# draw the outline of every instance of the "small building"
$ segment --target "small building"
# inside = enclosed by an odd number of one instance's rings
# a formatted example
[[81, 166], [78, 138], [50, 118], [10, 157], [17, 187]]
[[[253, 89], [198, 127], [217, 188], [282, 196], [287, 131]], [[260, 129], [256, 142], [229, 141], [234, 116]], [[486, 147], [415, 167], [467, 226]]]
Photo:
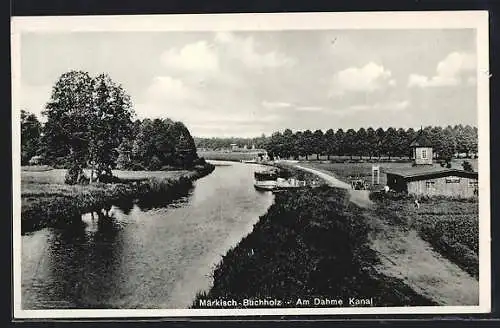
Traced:
[[416, 137], [414, 138], [410, 144], [410, 148], [412, 149], [412, 157], [414, 161], [414, 165], [432, 165], [433, 155], [433, 151], [432, 144], [430, 140], [421, 128]]
[[230, 143], [231, 150], [234, 151], [238, 150], [239, 147], [238, 146], [236, 143], [232, 143], [231, 145]]
[[386, 170], [387, 182], [387, 186], [392, 190], [398, 192], [402, 192], [417, 196], [443, 196], [463, 198], [472, 198], [478, 196], [478, 173], [455, 169], [434, 166], [433, 161], [432, 144], [421, 128], [415, 139], [411, 142], [410, 146], [413, 152], [413, 167]]
[[463, 198], [472, 198], [478, 195], [478, 173], [454, 169], [450, 169], [438, 167], [422, 167], [420, 168], [412, 168], [386, 171], [387, 179], [387, 184], [390, 189], [399, 192], [403, 192], [417, 196], [445, 196]]

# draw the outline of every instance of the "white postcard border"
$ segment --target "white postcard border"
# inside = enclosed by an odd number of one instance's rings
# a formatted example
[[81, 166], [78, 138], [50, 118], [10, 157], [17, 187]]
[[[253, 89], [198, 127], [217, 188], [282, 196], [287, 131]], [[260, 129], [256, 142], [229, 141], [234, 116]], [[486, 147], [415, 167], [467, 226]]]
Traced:
[[[440, 314], [477, 313], [488, 313], [491, 309], [490, 199], [489, 114], [489, 60], [488, 11], [428, 12], [368, 12], [322, 13], [250, 14], [161, 15], [107, 16], [74, 16], [12, 17], [11, 22], [12, 106], [13, 227], [13, 311], [14, 319], [33, 318], [107, 318], [130, 317], [189, 317], [214, 316], [299, 315]], [[18, 108], [20, 96], [20, 60], [21, 34], [26, 32], [45, 33], [56, 32], [60, 33], [102, 31], [237, 31], [280, 30], [373, 29], [476, 29], [477, 53], [478, 122], [479, 156], [478, 166], [479, 176], [479, 214], [480, 218], [479, 273], [479, 306], [435, 306], [389, 307], [295, 308], [250, 309], [167, 309], [157, 310], [151, 309], [141, 310], [135, 309], [113, 310], [22, 310], [21, 305], [21, 228], [20, 215], [21, 211], [20, 192], [20, 181], [20, 129]]]

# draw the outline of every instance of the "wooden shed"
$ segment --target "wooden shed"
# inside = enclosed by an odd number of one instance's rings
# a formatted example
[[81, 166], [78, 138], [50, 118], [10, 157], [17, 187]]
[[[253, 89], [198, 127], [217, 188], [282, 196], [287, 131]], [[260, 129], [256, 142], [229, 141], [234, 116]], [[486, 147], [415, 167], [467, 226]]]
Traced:
[[409, 194], [419, 196], [444, 196], [464, 198], [468, 198], [477, 197], [478, 193], [478, 173], [454, 169], [431, 167], [422, 167], [418, 168], [412, 168], [386, 171], [388, 188], [398, 192], [406, 192]]

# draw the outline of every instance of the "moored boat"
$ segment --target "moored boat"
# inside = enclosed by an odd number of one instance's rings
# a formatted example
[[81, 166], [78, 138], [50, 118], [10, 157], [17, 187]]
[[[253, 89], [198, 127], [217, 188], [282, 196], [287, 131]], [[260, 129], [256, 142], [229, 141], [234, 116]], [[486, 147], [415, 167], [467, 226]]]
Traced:
[[272, 180], [276, 180], [278, 177], [278, 171], [275, 169], [270, 169], [272, 170], [259, 171], [255, 172], [254, 175], [255, 179], [258, 181], [263, 181], [268, 180], [268, 181]]
[[264, 181], [256, 181], [254, 184], [254, 186], [256, 190], [265, 191], [272, 191], [277, 189], [277, 182], [272, 180], [268, 180]]

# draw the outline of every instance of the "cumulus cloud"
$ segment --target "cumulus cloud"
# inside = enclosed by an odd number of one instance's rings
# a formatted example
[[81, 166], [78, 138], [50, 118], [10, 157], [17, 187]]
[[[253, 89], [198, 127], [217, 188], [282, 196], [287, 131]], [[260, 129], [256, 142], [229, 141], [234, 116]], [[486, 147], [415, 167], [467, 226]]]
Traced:
[[177, 101], [194, 100], [196, 97], [196, 91], [188, 87], [185, 83], [178, 79], [173, 78], [169, 76], [158, 76], [153, 79], [153, 81], [146, 91], [146, 95], [148, 99], [153, 100], [166, 100]]
[[446, 58], [439, 62], [436, 68], [436, 75], [430, 77], [418, 74], [410, 74], [408, 81], [408, 87], [418, 87], [423, 88], [430, 87], [453, 86], [458, 85], [465, 81], [468, 83], [475, 83], [475, 80], [465, 77], [474, 72], [476, 65], [476, 59], [474, 55], [467, 53], [454, 52], [449, 54]]
[[198, 41], [198, 42], [185, 45], [185, 46], [179, 49], [171, 49], [164, 52], [161, 56], [161, 61], [163, 65], [169, 68], [199, 71], [216, 71], [219, 67], [219, 59], [217, 54], [211, 45], [206, 41]]
[[395, 80], [391, 78], [391, 72], [382, 66], [372, 62], [371, 62], [362, 67], [351, 67], [338, 72], [333, 76], [332, 90], [331, 95], [341, 95], [347, 92], [372, 92], [387, 86], [392, 86], [396, 84]]
[[249, 68], [256, 69], [269, 68], [288, 67], [292, 66], [296, 63], [295, 59], [289, 57], [284, 54], [274, 50], [272, 51], [263, 51], [262, 49], [258, 49], [258, 45], [252, 36], [241, 37], [229, 32], [218, 32], [215, 36], [215, 42], [220, 45], [235, 59], [240, 61]]

